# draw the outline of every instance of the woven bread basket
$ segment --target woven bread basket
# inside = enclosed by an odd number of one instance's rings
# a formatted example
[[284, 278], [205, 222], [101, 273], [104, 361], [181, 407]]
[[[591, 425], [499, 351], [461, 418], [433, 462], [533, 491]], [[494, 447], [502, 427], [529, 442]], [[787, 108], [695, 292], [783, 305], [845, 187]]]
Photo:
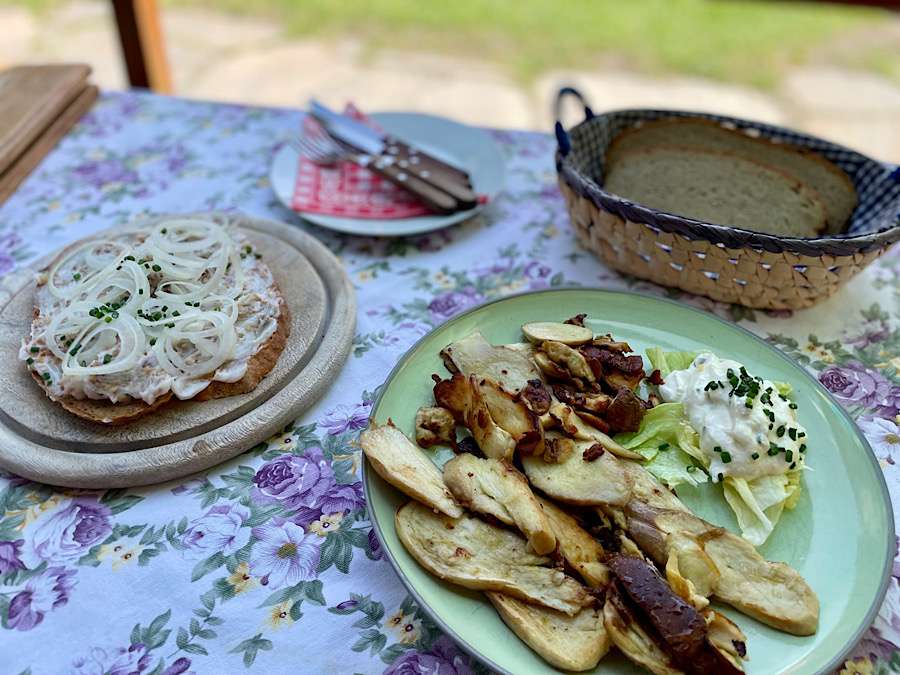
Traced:
[[[556, 121], [557, 150], [556, 165], [561, 189], [579, 240], [606, 264], [625, 273], [718, 300], [763, 309], [798, 309], [808, 307], [826, 298], [900, 239], [900, 167], [879, 162], [834, 143], [779, 127], [741, 119], [693, 112], [642, 109], [616, 111], [595, 115], [577, 90], [566, 87], [558, 92], [555, 117], [559, 121], [560, 103], [567, 94], [577, 97], [584, 107], [585, 120], [567, 131]], [[788, 238], [703, 222], [651, 209], [624, 199], [603, 190], [604, 161], [608, 146], [617, 134], [651, 120], [677, 117], [710, 119], [728, 128], [823, 155], [846, 172], [854, 184], [860, 201], [843, 233], [815, 238]]]

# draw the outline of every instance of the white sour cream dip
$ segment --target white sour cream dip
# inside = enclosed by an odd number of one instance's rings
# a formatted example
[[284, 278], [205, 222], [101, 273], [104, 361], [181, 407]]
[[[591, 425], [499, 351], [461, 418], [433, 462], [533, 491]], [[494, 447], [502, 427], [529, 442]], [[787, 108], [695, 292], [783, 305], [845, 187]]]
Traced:
[[782, 474], [802, 466], [806, 449], [806, 430], [797, 421], [796, 404], [780, 394], [774, 383], [748, 373], [741, 363], [706, 352], [698, 355], [688, 369], [670, 372], [658, 390], [665, 402], [681, 402], [690, 423], [700, 436], [700, 448], [708, 461], [708, 471], [715, 482], [729, 476], [750, 480], [763, 476]]

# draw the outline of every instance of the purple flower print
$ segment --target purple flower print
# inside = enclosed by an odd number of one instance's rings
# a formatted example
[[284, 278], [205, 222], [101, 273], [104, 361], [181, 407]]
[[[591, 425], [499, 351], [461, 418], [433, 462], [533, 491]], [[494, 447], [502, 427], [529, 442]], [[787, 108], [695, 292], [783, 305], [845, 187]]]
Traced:
[[350, 405], [340, 404], [328, 412], [322, 420], [321, 425], [327, 430], [330, 435], [337, 435], [349, 431], [355, 431], [363, 428], [367, 425], [372, 403], [358, 403], [360, 404]]
[[75, 167], [72, 172], [76, 177], [94, 188], [101, 189], [106, 185], [113, 183], [132, 183], [137, 181], [138, 177], [137, 173], [129, 169], [119, 159], [106, 159], [108, 160], [87, 161]]
[[252, 479], [255, 485], [252, 495], [255, 500], [262, 503], [280, 502], [292, 509], [302, 507], [318, 507], [322, 497], [331, 490], [335, 483], [333, 472], [324, 458], [321, 448], [315, 446], [306, 449], [303, 456], [285, 454], [263, 465]]
[[0, 541], [0, 575], [4, 574], [10, 571], [15, 570], [25, 569], [25, 564], [20, 560], [21, 549], [24, 542], [23, 538], [12, 541]]
[[431, 650], [427, 652], [407, 651], [400, 656], [384, 671], [384, 675], [473, 675], [473, 671], [469, 666], [465, 657], [448, 637], [442, 636], [435, 641]]
[[76, 572], [59, 567], [51, 567], [39, 576], [31, 579], [26, 583], [25, 588], [15, 595], [9, 605], [7, 623], [9, 627], [22, 631], [28, 631], [40, 624], [46, 614], [56, 608], [66, 604], [71, 590], [75, 584], [74, 579]]
[[[139, 643], [124, 647], [109, 648], [93, 647], [87, 655], [77, 658], [73, 663], [73, 675], [138, 675], [147, 669], [151, 664], [152, 656], [144, 644]], [[176, 671], [180, 673], [184, 671]]]
[[466, 287], [459, 291], [450, 291], [436, 297], [429, 303], [428, 308], [434, 322], [441, 322], [484, 300], [484, 296], [471, 287]]
[[891, 577], [885, 599], [870, 630], [866, 632], [855, 653], [864, 654], [876, 659], [888, 661], [896, 648], [894, 644], [900, 634], [900, 587], [896, 578]]
[[206, 514], [193, 520], [182, 536], [182, 543], [185, 547], [184, 556], [190, 559], [198, 559], [205, 558], [217, 552], [229, 555], [241, 548], [250, 540], [250, 529], [242, 526], [250, 516], [250, 510], [239, 504], [213, 506]]
[[890, 328], [885, 320], [865, 320], [859, 328], [859, 333], [846, 341], [860, 349], [864, 348], [876, 343], [885, 341], [890, 336]]
[[302, 527], [290, 521], [279, 522], [277, 518], [269, 524], [253, 528], [253, 535], [257, 540], [250, 563], [251, 575], [261, 577], [261, 583], [276, 588], [315, 578], [320, 556], [320, 537], [313, 533], [307, 534]]
[[364, 499], [361, 481], [347, 485], [335, 485], [332, 489], [323, 499], [320, 505], [320, 510], [325, 514], [351, 511], [364, 505]]
[[27, 557], [37, 564], [41, 561], [46, 561], [52, 564], [71, 562], [82, 556], [92, 546], [103, 540], [111, 531], [109, 508], [98, 502], [95, 498], [81, 497], [63, 503], [54, 510], [49, 511], [39, 517], [31, 527], [31, 536], [26, 546]]
[[368, 534], [368, 543], [372, 558], [376, 559], [381, 559], [383, 555], [381, 545], [373, 527]]
[[184, 657], [180, 657], [173, 662], [170, 666], [163, 671], [161, 675], [181, 675], [187, 671], [191, 664], [191, 660]]
[[533, 290], [547, 288], [549, 284], [548, 278], [552, 272], [551, 268], [536, 261], [532, 261], [526, 265], [523, 271], [523, 276], [528, 280], [529, 288]]
[[353, 599], [343, 601], [336, 606], [335, 609], [341, 611], [349, 611], [354, 609], [358, 606], [359, 602]]
[[205, 476], [200, 478], [195, 478], [189, 479], [177, 486], [171, 489], [171, 491], [174, 495], [195, 494], [201, 490], [208, 481]]
[[297, 524], [306, 530], [310, 524], [318, 520], [322, 517], [323, 513], [322, 509], [317, 507], [300, 507], [290, 519], [293, 522]]
[[820, 373], [819, 380], [841, 403], [862, 406], [869, 408], [883, 409], [886, 414], [893, 416], [900, 398], [898, 388], [894, 386], [879, 373], [868, 369], [860, 363], [854, 362], [843, 367], [833, 366]]

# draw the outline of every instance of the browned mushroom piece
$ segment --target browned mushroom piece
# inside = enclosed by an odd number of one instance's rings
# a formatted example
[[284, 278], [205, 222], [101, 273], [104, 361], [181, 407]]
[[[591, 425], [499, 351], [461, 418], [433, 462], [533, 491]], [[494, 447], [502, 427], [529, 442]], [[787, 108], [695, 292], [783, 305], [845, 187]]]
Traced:
[[420, 407], [416, 413], [415, 426], [415, 436], [417, 444], [421, 447], [428, 448], [437, 445], [445, 444], [452, 447], [456, 447], [456, 436], [455, 432], [456, 422], [451, 412], [441, 407]]
[[542, 381], [538, 379], [528, 380], [526, 386], [519, 392], [519, 398], [528, 408], [533, 413], [538, 416], [546, 414], [549, 411], [551, 403], [551, 395], [549, 391]]
[[617, 341], [607, 334], [605, 335], [599, 335], [594, 337], [592, 344], [602, 348], [616, 352], [627, 353], [631, 353], [633, 350], [627, 342]]
[[646, 409], [642, 400], [628, 387], [620, 387], [606, 411], [606, 421], [613, 432], [633, 432], [639, 429], [640, 423]]
[[581, 327], [584, 327], [584, 320], [588, 315], [584, 313], [581, 313], [570, 318], [564, 321], [564, 323]]
[[607, 558], [606, 563], [615, 576], [619, 585], [627, 599], [638, 611], [638, 615], [652, 628], [652, 632], [660, 638], [663, 647], [670, 653], [676, 665], [687, 673], [720, 673], [724, 675], [733, 675], [743, 672], [708, 643], [707, 621], [695, 608], [675, 593], [651, 564], [637, 557], [614, 554]]

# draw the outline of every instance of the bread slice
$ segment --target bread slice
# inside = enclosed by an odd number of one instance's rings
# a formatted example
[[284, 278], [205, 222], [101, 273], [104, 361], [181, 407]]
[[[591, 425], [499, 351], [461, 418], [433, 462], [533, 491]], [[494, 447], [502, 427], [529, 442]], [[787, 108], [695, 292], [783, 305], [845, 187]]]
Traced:
[[826, 209], [827, 233], [836, 233], [842, 231], [857, 205], [858, 197], [853, 183], [846, 173], [824, 157], [810, 150], [786, 144], [777, 144], [762, 138], [755, 138], [741, 132], [724, 127], [711, 120], [695, 118], [676, 118], [650, 122], [620, 134], [614, 139], [607, 153], [607, 165], [615, 163], [616, 157], [626, 152], [650, 149], [661, 146], [674, 145], [692, 149], [735, 153], [741, 157], [755, 161], [786, 173], [817, 192]]
[[604, 189], [638, 204], [662, 211], [706, 222], [783, 236], [800, 237], [815, 237], [826, 228], [826, 218], [824, 206], [815, 193], [787, 174], [754, 161], [729, 153], [661, 146], [651, 149], [636, 149], [619, 152], [608, 166]]
[[[244, 376], [239, 380], [230, 383], [214, 381], [192, 400], [200, 401], [236, 395], [249, 392], [256, 388], [264, 377], [273, 369], [285, 345], [290, 332], [290, 318], [286, 303], [277, 286], [273, 285], [272, 289], [281, 300], [281, 309], [276, 330], [250, 359]], [[151, 404], [135, 399], [114, 403], [105, 399], [79, 399], [72, 397], [63, 397], [53, 400], [69, 412], [83, 419], [111, 426], [127, 424], [153, 412], [169, 402], [175, 397], [169, 391]], [[32, 377], [49, 396], [48, 387], [36, 372], [31, 370]]]

